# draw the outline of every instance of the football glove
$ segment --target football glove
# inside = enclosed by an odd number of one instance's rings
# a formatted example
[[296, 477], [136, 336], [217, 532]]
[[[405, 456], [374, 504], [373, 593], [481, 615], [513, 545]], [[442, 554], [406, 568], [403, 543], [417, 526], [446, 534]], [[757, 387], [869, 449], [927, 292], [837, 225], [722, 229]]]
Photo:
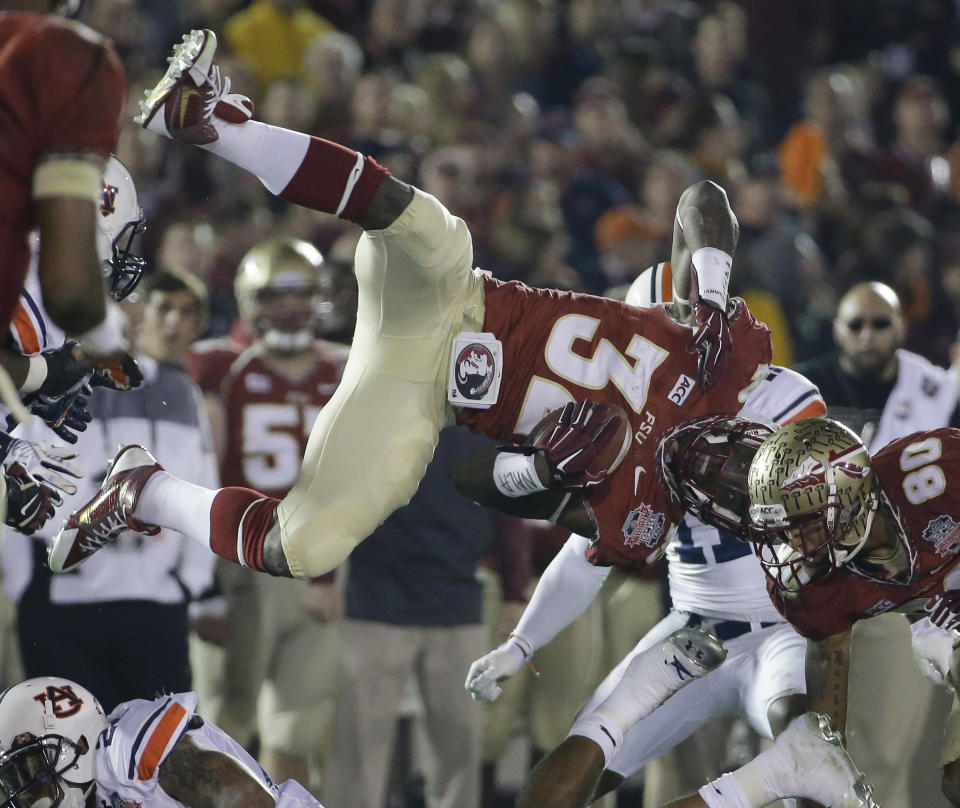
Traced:
[[617, 438], [619, 430], [611, 405], [586, 400], [577, 403], [569, 402], [562, 409], [556, 425], [535, 437], [531, 446], [501, 446], [500, 451], [527, 454], [541, 453], [545, 457], [549, 470], [551, 484], [563, 488], [585, 488], [605, 482], [609, 471], [593, 467], [594, 463], [610, 441]]
[[530, 645], [516, 635], [511, 635], [503, 644], [471, 664], [465, 683], [465, 688], [474, 700], [494, 701], [502, 691], [498, 683], [510, 678], [524, 664], [531, 652]]
[[75, 494], [78, 487], [67, 478], [71, 477], [78, 479], [84, 477], [84, 472], [70, 461], [77, 456], [77, 451], [64, 447], [60, 447], [44, 442], [35, 442], [14, 438], [6, 433], [0, 432], [0, 459], [4, 468], [9, 471], [14, 465], [20, 465], [34, 478], [69, 495]]
[[[688, 353], [698, 353], [698, 383], [705, 389], [711, 388], [725, 371], [729, 365], [733, 355], [733, 342], [732, 333], [725, 309], [725, 301], [701, 298], [696, 268], [691, 266], [691, 280], [690, 303], [694, 320], [694, 333], [687, 347]], [[724, 307], [720, 307], [721, 301]]]
[[19, 532], [30, 535], [39, 531], [48, 519], [54, 515], [55, 507], [62, 504], [62, 498], [58, 492], [33, 476], [20, 463], [13, 463], [5, 470], [6, 492], [6, 512], [5, 523]]
[[44, 381], [34, 394], [54, 398], [74, 392], [85, 383], [92, 370], [89, 364], [77, 358], [77, 342], [68, 339], [63, 345], [56, 349], [45, 351], [40, 354], [46, 362], [46, 375]]
[[950, 668], [950, 662], [954, 643], [958, 637], [956, 632], [941, 629], [932, 624], [928, 617], [911, 624], [911, 636], [913, 653], [918, 666], [926, 679], [936, 685], [943, 685], [952, 690], [953, 686]]
[[942, 629], [953, 630], [960, 628], [960, 590], [948, 590], [928, 599], [925, 609], [929, 614], [929, 619], [932, 624]]
[[[67, 443], [76, 443], [78, 439], [77, 433], [85, 431], [93, 416], [87, 407], [88, 397], [92, 391], [87, 384], [78, 389], [70, 393], [55, 397], [39, 394], [39, 393], [24, 397], [24, 404], [32, 413], [36, 415], [56, 434]], [[8, 418], [8, 427], [13, 426]]]
[[103, 360], [103, 364], [96, 365], [89, 383], [92, 387], [101, 386], [117, 391], [124, 392], [140, 386], [144, 379], [143, 374], [136, 360], [130, 354], [120, 353]]

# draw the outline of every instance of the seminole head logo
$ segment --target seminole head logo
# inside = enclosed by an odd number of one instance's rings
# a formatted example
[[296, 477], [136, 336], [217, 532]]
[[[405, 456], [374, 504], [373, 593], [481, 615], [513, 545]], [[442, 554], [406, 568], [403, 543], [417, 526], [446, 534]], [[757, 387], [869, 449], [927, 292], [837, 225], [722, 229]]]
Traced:
[[786, 491], [801, 489], [809, 486], [827, 483], [827, 470], [841, 471], [850, 477], [862, 479], [870, 473], [870, 467], [849, 461], [851, 456], [863, 451], [863, 446], [855, 446], [839, 451], [832, 451], [826, 460], [819, 461], [810, 456], [806, 457], [791, 474], [786, 477], [780, 485], [780, 489]]
[[462, 396], [470, 401], [482, 398], [492, 384], [495, 374], [495, 359], [490, 350], [482, 344], [472, 343], [461, 350], [456, 359], [456, 371], [455, 378], [457, 389]]
[[107, 216], [116, 213], [116, 198], [119, 190], [117, 186], [111, 185], [104, 183], [102, 187], [102, 193], [100, 207], [100, 212], [102, 216]]

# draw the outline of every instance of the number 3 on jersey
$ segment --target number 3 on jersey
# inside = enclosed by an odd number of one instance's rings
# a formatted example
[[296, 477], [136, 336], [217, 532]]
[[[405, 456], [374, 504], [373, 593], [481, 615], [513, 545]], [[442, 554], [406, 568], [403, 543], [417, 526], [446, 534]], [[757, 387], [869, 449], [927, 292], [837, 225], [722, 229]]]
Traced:
[[[645, 406], [653, 373], [668, 357], [668, 351], [637, 334], [633, 335], [624, 355], [606, 339], [601, 339], [592, 356], [588, 358], [574, 352], [573, 345], [578, 339], [590, 343], [602, 321], [580, 314], [568, 314], [557, 319], [545, 346], [545, 359], [548, 366], [558, 378], [589, 390], [601, 390], [611, 383], [617, 388], [634, 412], [640, 414]], [[546, 413], [576, 399], [563, 384], [538, 376], [533, 376], [526, 392], [524, 403], [515, 430], [519, 434], [527, 434]]]

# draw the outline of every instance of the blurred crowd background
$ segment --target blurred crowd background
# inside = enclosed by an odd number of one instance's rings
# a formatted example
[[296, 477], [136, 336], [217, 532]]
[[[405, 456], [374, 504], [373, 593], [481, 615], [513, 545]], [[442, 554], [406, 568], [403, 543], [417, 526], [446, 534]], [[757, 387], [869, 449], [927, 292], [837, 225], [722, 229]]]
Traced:
[[[477, 266], [530, 284], [617, 295], [646, 267], [669, 258], [676, 203], [685, 186], [707, 177], [726, 188], [742, 231], [731, 286], [773, 330], [776, 362], [789, 366], [834, 350], [832, 326], [841, 294], [861, 280], [885, 281], [899, 293], [908, 327], [906, 346], [942, 366], [951, 363], [960, 314], [960, 0], [251, 0], [95, 0], [83, 20], [114, 40], [130, 77], [129, 119], [164, 70], [171, 46], [190, 28], [213, 28], [219, 39], [217, 62], [236, 90], [253, 98], [259, 120], [331, 138], [374, 157], [398, 176], [436, 195], [471, 227]], [[117, 152], [135, 179], [148, 224], [139, 246], [155, 278], [190, 273], [204, 281], [212, 313], [174, 349], [167, 335], [158, 360], [179, 361], [193, 337], [238, 334], [234, 279], [241, 256], [268, 237], [297, 237], [314, 243], [334, 269], [350, 269], [358, 227], [272, 198], [254, 177], [224, 161], [145, 132], [128, 122]], [[663, 613], [666, 595], [660, 579], [610, 584], [606, 602], [585, 618], [582, 649], [560, 661], [556, 670], [571, 672], [573, 659], [585, 660], [584, 682], [606, 672]], [[500, 739], [486, 726], [482, 805], [505, 805], [523, 772], [494, 773], [518, 707], [508, 705]], [[416, 706], [404, 710], [386, 801], [391, 808], [423, 805], [422, 788], [414, 783], [409, 720]], [[703, 780], [704, 741], [681, 750], [663, 774], [647, 773], [647, 805], [656, 804], [654, 778], [678, 788], [685, 768], [694, 787]], [[554, 719], [529, 759], [560, 741], [586, 690], [570, 693], [562, 714], [553, 695], [545, 713]], [[350, 289], [329, 295], [322, 337], [350, 341]], [[522, 538], [526, 569], [518, 588], [543, 569], [564, 536]], [[718, 767], [748, 758], [757, 743], [735, 729], [711, 742]], [[494, 645], [515, 622], [524, 601], [505, 592], [501, 617], [488, 586], [487, 622]], [[935, 806], [938, 730], [914, 756], [929, 769], [919, 804]], [[452, 684], [464, 712], [480, 709], [463, 693], [461, 665]], [[307, 608], [321, 622], [338, 622], [340, 606]], [[639, 784], [626, 784], [619, 804], [640, 806]], [[423, 545], [413, 534], [413, 558]]]
[[[907, 345], [943, 365], [956, 334], [960, 301], [960, 148], [957, 135], [960, 56], [956, 3], [951, 0], [729, 0], [358, 0], [98, 0], [86, 21], [114, 38], [131, 77], [131, 109], [157, 77], [172, 44], [190, 27], [212, 27], [220, 38], [219, 62], [235, 88], [253, 97], [261, 120], [329, 137], [372, 155], [399, 176], [435, 194], [471, 226], [478, 265], [501, 277], [598, 293], [628, 283], [643, 268], [668, 257], [675, 203], [686, 184], [706, 176], [726, 187], [742, 228], [733, 284], [776, 333], [777, 361], [788, 366], [831, 347], [830, 324], [838, 294], [860, 279], [886, 280], [900, 293], [911, 328]], [[235, 315], [231, 282], [239, 256], [269, 233], [309, 238], [335, 261], [350, 259], [353, 243], [349, 225], [280, 203], [241, 170], [139, 131], [131, 124], [122, 138], [119, 155], [136, 178], [149, 224], [144, 249], [154, 269], [191, 270], [208, 282], [212, 300], [211, 334], [227, 332]]]

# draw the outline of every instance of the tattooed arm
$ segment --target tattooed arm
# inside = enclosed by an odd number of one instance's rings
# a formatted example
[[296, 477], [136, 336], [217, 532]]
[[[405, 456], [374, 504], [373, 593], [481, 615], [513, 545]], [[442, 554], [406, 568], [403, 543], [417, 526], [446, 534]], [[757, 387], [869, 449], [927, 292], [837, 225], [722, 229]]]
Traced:
[[808, 709], [828, 715], [834, 728], [844, 735], [846, 723], [851, 630], [831, 636], [819, 641], [808, 641], [806, 663]]
[[158, 782], [165, 793], [189, 808], [275, 808], [275, 799], [262, 783], [256, 779], [246, 767], [234, 758], [223, 752], [201, 748], [189, 734], [185, 734], [172, 750], [160, 766]]

